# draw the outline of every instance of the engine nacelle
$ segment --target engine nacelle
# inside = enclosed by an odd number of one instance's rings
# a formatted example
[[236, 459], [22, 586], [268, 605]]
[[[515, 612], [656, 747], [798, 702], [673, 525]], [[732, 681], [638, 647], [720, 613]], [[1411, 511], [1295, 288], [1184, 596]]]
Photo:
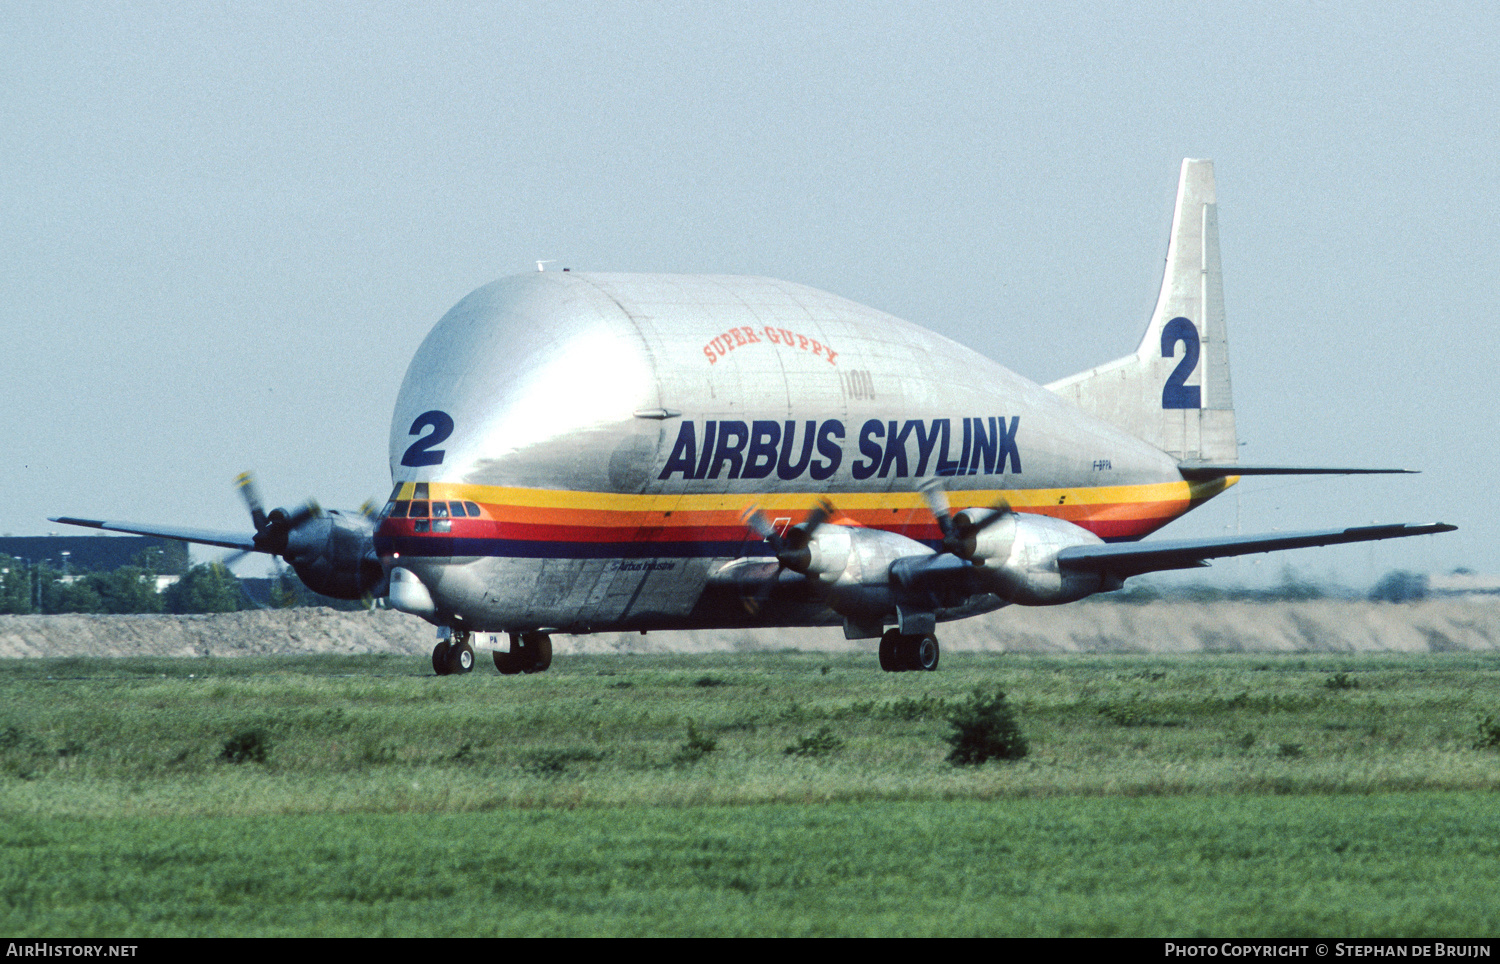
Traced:
[[989, 574], [996, 593], [1010, 602], [1025, 605], [1053, 605], [1074, 601], [1096, 593], [1120, 588], [1121, 581], [1092, 572], [1071, 571], [1058, 567], [1057, 556], [1063, 549], [1073, 546], [1102, 544], [1102, 540], [1091, 532], [1066, 521], [1029, 513], [1013, 513], [980, 532], [976, 539], [991, 555], [975, 559]]
[[880, 530], [825, 524], [817, 529], [809, 547], [822, 544], [817, 557], [824, 561], [825, 568], [808, 571], [822, 584], [826, 604], [841, 615], [857, 621], [877, 621], [894, 613], [897, 605], [897, 591], [891, 580], [892, 566], [898, 559], [933, 556], [931, 549], [905, 536]]
[[305, 585], [314, 592], [337, 599], [356, 600], [367, 594], [381, 595], [385, 576], [382, 565], [374, 550], [372, 522], [362, 515], [349, 515], [333, 511], [301, 522], [288, 533], [282, 555]]
[[810, 532], [800, 527], [793, 527], [786, 535], [797, 557], [790, 568], [816, 578], [823, 584], [833, 584], [839, 582], [855, 554], [853, 534], [857, 531], [844, 526], [823, 524]]
[[[1005, 559], [1010, 555], [1018, 531], [1017, 514], [1008, 511], [996, 521], [989, 521], [997, 510], [993, 508], [969, 508], [956, 513], [953, 519], [954, 528], [960, 533], [958, 555], [980, 564], [988, 560]], [[980, 531], [973, 531], [982, 524]]]

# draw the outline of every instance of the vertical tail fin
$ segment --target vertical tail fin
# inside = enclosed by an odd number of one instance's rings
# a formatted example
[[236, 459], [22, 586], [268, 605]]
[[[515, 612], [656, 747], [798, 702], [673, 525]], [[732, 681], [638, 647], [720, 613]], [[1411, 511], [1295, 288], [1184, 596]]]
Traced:
[[1238, 456], [1228, 358], [1212, 161], [1187, 159], [1182, 165], [1163, 282], [1157, 305], [1141, 344], [1134, 354], [1046, 386], [1077, 406], [1184, 461], [1233, 462]]

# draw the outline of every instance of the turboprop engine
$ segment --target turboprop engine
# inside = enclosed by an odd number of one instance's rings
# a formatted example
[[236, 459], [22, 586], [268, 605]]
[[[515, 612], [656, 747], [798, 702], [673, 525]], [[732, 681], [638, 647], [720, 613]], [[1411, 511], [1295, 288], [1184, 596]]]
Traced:
[[878, 624], [882, 618], [897, 611], [902, 589], [892, 578], [893, 566], [900, 560], [912, 557], [932, 557], [932, 549], [907, 537], [885, 531], [828, 523], [833, 508], [826, 502], [816, 507], [805, 521], [779, 533], [758, 508], [745, 513], [745, 521], [775, 552], [779, 569], [762, 587], [768, 592], [782, 568], [800, 573], [813, 582], [824, 602], [836, 612], [857, 624]]
[[[1064, 520], [1041, 515], [1016, 513], [1005, 502], [987, 508], [968, 508], [951, 515], [944, 492], [934, 485], [922, 491], [943, 534], [942, 551], [932, 557], [903, 559], [892, 565], [892, 579], [908, 590], [952, 587], [992, 593], [1006, 602], [1030, 605], [1052, 605], [1073, 601], [1095, 593], [1120, 588], [1124, 581], [1090, 570], [1071, 570], [1059, 564], [1059, 557], [1068, 547], [1099, 545], [1103, 541], [1090, 532]], [[955, 563], [967, 563], [969, 572]]]
[[782, 569], [800, 573], [816, 586], [825, 604], [855, 625], [874, 631], [894, 619], [899, 626], [921, 627], [927, 632], [940, 613], [962, 610], [978, 597], [993, 597], [998, 604], [1052, 605], [1121, 587], [1121, 582], [1093, 571], [1072, 571], [1059, 564], [1059, 554], [1069, 546], [1101, 544], [1100, 538], [1066, 521], [1012, 511], [1008, 505], [966, 509], [951, 516], [941, 490], [931, 489], [927, 497], [944, 536], [940, 551], [897, 533], [829, 523], [833, 509], [826, 502], [813, 510], [805, 521], [779, 534], [758, 508], [745, 513], [746, 523], [776, 552], [777, 572], [761, 586], [768, 593]]
[[[1059, 555], [1068, 547], [1103, 543], [1097, 536], [1067, 521], [1041, 515], [1006, 512], [1003, 518], [990, 525], [976, 538], [973, 554], [966, 557], [993, 577], [996, 593], [1009, 602], [1027, 605], [1052, 605], [1074, 601], [1096, 593], [1122, 588], [1123, 580], [1102, 576], [1097, 571], [1074, 571], [1059, 565]], [[962, 525], [981, 513], [993, 510], [971, 510], [958, 513], [954, 521]]]
[[373, 542], [375, 523], [368, 509], [356, 514], [322, 509], [312, 500], [295, 510], [280, 508], [265, 513], [254, 480], [246, 473], [239, 476], [238, 483], [256, 528], [253, 540], [256, 550], [280, 556], [290, 565], [304, 584], [314, 592], [337, 599], [355, 600], [385, 593], [385, 575]]

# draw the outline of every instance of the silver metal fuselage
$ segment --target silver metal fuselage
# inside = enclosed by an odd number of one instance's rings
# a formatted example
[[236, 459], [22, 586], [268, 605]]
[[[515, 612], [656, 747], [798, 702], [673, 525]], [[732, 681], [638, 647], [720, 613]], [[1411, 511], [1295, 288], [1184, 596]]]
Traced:
[[[882, 530], [933, 547], [942, 536], [919, 488], [940, 478], [953, 508], [989, 506], [1004, 498], [1017, 511], [1064, 519], [1108, 541], [1136, 540], [1226, 488], [1225, 480], [1186, 483], [1173, 457], [1087, 414], [1050, 391], [935, 333], [867, 307], [798, 284], [753, 277], [544, 273], [504, 278], [467, 295], [430, 332], [407, 370], [392, 420], [390, 458], [395, 489], [375, 541], [385, 567], [412, 572], [432, 596], [434, 622], [486, 632], [639, 630], [722, 626], [833, 625], [842, 620], [799, 580], [749, 604], [742, 576], [752, 567], [763, 581], [777, 574], [772, 552], [743, 522], [743, 513], [758, 506], [780, 529], [800, 521], [824, 498], [833, 504], [836, 523]], [[937, 614], [943, 620], [996, 608], [1006, 600], [984, 595]]]

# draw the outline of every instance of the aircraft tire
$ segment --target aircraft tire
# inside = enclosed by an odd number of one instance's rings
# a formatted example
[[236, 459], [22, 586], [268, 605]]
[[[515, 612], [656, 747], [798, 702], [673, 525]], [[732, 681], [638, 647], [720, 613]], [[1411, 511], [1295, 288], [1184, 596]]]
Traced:
[[503, 675], [514, 675], [523, 671], [525, 655], [521, 635], [512, 633], [510, 637], [510, 648], [508, 652], [502, 652], [496, 649], [492, 654], [497, 671]]
[[447, 674], [456, 675], [467, 674], [473, 670], [475, 661], [474, 652], [467, 638], [456, 639], [449, 646], [446, 656]]
[[448, 646], [447, 641], [439, 641], [432, 652], [432, 664], [435, 674], [440, 676], [448, 675], [450, 671], [448, 668], [446, 659]]
[[901, 637], [896, 629], [891, 629], [883, 634], [879, 646], [879, 662], [882, 670], [888, 672], [897, 672], [907, 669], [901, 657]]
[[937, 671], [940, 657], [940, 649], [938, 641], [933, 634], [924, 634], [910, 637], [908, 668], [918, 671]]
[[528, 657], [523, 672], [530, 673], [544, 672], [551, 667], [552, 655], [552, 645], [549, 634], [543, 633], [536, 633], [523, 636], [525, 643], [524, 655]]

